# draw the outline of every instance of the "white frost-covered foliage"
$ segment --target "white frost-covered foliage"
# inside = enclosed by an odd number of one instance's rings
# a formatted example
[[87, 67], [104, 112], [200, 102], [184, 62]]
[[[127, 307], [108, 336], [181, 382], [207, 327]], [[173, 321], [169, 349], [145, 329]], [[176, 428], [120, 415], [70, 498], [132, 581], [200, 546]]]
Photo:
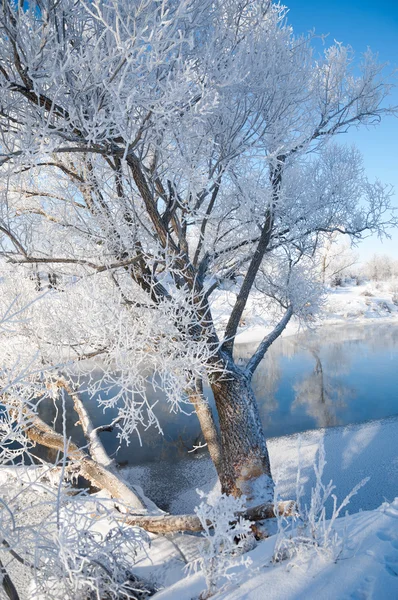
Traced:
[[359, 283], [359, 268], [354, 266], [358, 263], [358, 255], [352, 251], [348, 240], [341, 234], [335, 233], [326, 238], [323, 244], [317, 251], [317, 260], [319, 271], [320, 280], [325, 284], [334, 286], [340, 283], [348, 276], [357, 275], [357, 280]]
[[[0, 156], [1, 225], [3, 253], [15, 262], [27, 262], [43, 270], [77, 271], [81, 277], [105, 265], [128, 300], [136, 303], [137, 287], [146, 289], [141, 305], [148, 303], [148, 278], [154, 294], [165, 295], [158, 284], [162, 283], [177, 307], [185, 285], [200, 294], [217, 282], [246, 274], [263, 226], [270, 227], [267, 255], [282, 248], [299, 250], [303, 257], [310, 257], [319, 237], [338, 229], [355, 238], [370, 230], [382, 234], [390, 220], [390, 189], [366, 179], [358, 151], [331, 143], [332, 136], [352, 126], [372, 124], [388, 111], [381, 104], [391, 90], [374, 55], [367, 51], [358, 70], [351, 49], [336, 42], [315, 60], [310, 37], [297, 38], [286, 19], [286, 7], [259, 0], [246, 2], [217, 0], [149, 1], [122, 0], [85, 2], [40, 0], [22, 7], [8, 0], [2, 8], [0, 44], [2, 110], [0, 116], [5, 141]], [[119, 263], [132, 261], [128, 276]], [[136, 289], [126, 282], [133, 275]]]
[[[301, 480], [300, 459], [300, 447], [301, 441], [299, 437], [298, 447], [299, 457], [299, 464], [296, 481], [296, 514], [292, 517], [277, 516], [278, 530], [274, 551], [273, 560], [277, 562], [288, 559], [292, 559], [292, 564], [299, 564], [308, 560], [311, 550], [333, 560], [337, 560], [343, 552], [345, 540], [335, 530], [335, 521], [349, 504], [350, 500], [367, 482], [369, 478], [364, 479], [356, 485], [340, 504], [333, 492], [335, 488], [332, 481], [326, 484], [322, 480], [326, 463], [323, 439], [318, 447], [317, 462], [313, 465], [316, 479], [315, 486], [311, 491], [311, 498], [309, 506], [302, 504], [303, 492], [303, 485]], [[274, 505], [277, 506], [278, 498], [277, 484], [275, 490]], [[327, 503], [331, 508], [331, 515], [327, 519]]]
[[267, 310], [278, 315], [290, 306], [293, 310], [293, 314], [304, 323], [311, 323], [318, 313], [324, 298], [324, 288], [316, 279], [316, 266], [310, 258], [303, 259], [300, 253], [287, 258], [286, 253], [282, 251], [267, 260], [261, 270], [259, 280], [256, 284], [257, 289], [263, 293], [267, 303]]
[[[18, 296], [6, 307], [2, 306], [3, 315], [0, 321], [0, 334], [3, 341], [3, 368], [1, 374], [1, 387], [2, 405], [0, 413], [0, 536], [3, 545], [2, 566], [6, 573], [11, 560], [18, 561], [24, 565], [32, 577], [31, 597], [39, 600], [96, 600], [104, 598], [111, 600], [144, 598], [153, 593], [154, 588], [133, 575], [132, 570], [137, 552], [144, 551], [149, 547], [149, 538], [143, 530], [125, 525], [122, 516], [117, 518], [112, 501], [89, 495], [83, 490], [76, 494], [67, 480], [74, 472], [66, 462], [66, 450], [69, 442], [63, 430], [64, 451], [57, 454], [52, 465], [33, 466], [35, 455], [33, 442], [25, 434], [32, 426], [35, 413], [34, 399], [38, 396], [51, 395], [51, 371], [40, 370], [40, 361], [35, 356], [29, 361], [29, 347], [24, 354], [20, 327], [30, 327], [31, 311], [44, 299], [42, 294], [23, 307]], [[13, 364], [12, 350], [3, 339], [16, 344], [20, 351], [20, 359]], [[64, 427], [66, 418], [64, 402], [62, 403]]]
[[[310, 322], [320, 301], [310, 258], [322, 237], [337, 230], [358, 239], [366, 232], [382, 234], [394, 220], [390, 210], [390, 189], [366, 178], [358, 151], [331, 143], [332, 137], [352, 126], [372, 124], [391, 111], [381, 104], [391, 90], [374, 55], [367, 51], [358, 70], [350, 49], [337, 42], [315, 61], [310, 37], [297, 38], [287, 20], [287, 8], [267, 1], [211, 0], [150, 0], [74, 1], [17, 3], [4, 0], [0, 15], [0, 125], [3, 137], [0, 153], [0, 253], [15, 271], [6, 273], [0, 292], [7, 304], [11, 285], [23, 304], [42, 292], [41, 308], [31, 307], [24, 323], [19, 323], [5, 356], [7, 366], [18, 359], [23, 367], [34, 356], [45, 381], [49, 372], [62, 365], [67, 375], [93, 372], [83, 358], [100, 356], [105, 375], [89, 385], [89, 393], [103, 389], [102, 406], [117, 405], [120, 411], [119, 434], [126, 441], [133, 432], [159, 422], [146, 394], [147, 379], [165, 392], [172, 411], [184, 408], [185, 392], [199, 378], [210, 377], [223, 361], [210, 307], [212, 292], [230, 278], [244, 291], [225, 331], [225, 346], [232, 343], [251, 290], [263, 290], [274, 312], [295, 316]], [[111, 389], [117, 395], [110, 400], [104, 392]]]
[[86, 497], [68, 501], [58, 514], [49, 515], [44, 526], [40, 527], [36, 541], [34, 558], [36, 563], [35, 577], [31, 596], [36, 600], [65, 600], [75, 600], [105, 598], [112, 600], [145, 598], [145, 591], [153, 593], [153, 588], [145, 589], [144, 585], [135, 578], [131, 571], [137, 552], [149, 548], [149, 538], [143, 530], [117, 523], [109, 510], [104, 509], [100, 502], [94, 502]]
[[[131, 435], [153, 424], [159, 428], [156, 412], [147, 397], [148, 385], [162, 390], [172, 411], [184, 410], [186, 402], [185, 390], [196, 378], [204, 375], [206, 364], [216, 348], [211, 349], [201, 336], [192, 339], [190, 329], [207, 326], [196, 322], [186, 297], [187, 293], [181, 290], [178, 304], [165, 301], [155, 309], [137, 286], [135, 297], [138, 308], [126, 306], [118, 288], [114, 286], [107, 273], [65, 282], [60, 289], [36, 290], [36, 280], [26, 277], [26, 268], [5, 266], [0, 284], [0, 311], [9, 316], [0, 333], [5, 341], [0, 347], [0, 360], [3, 368], [0, 374], [3, 391], [14, 392], [27, 403], [40, 396], [51, 397], [52, 383], [58, 379], [61, 370], [91, 395], [100, 392], [100, 404], [102, 408], [117, 407], [119, 420], [117, 426], [120, 437], [127, 441]], [[24, 377], [14, 377], [12, 383], [8, 379], [8, 372], [15, 371], [16, 365]], [[95, 376], [90, 378], [95, 365]]]
[[223, 494], [216, 497], [198, 490], [198, 494], [204, 500], [195, 508], [195, 512], [199, 518], [203, 528], [203, 535], [205, 539], [201, 549], [200, 565], [205, 575], [207, 590], [202, 593], [201, 598], [204, 600], [214, 594], [223, 581], [234, 579], [234, 573], [230, 571], [239, 565], [250, 566], [251, 560], [241, 555], [245, 548], [247, 539], [251, 534], [250, 521], [245, 520], [240, 514], [245, 508], [245, 496], [237, 498]]
[[0, 488], [0, 533], [3, 544], [2, 562], [7, 567], [9, 559], [13, 558], [25, 564], [32, 578], [30, 597], [36, 600], [95, 600], [99, 598], [132, 600], [138, 597], [143, 598], [153, 593], [153, 587], [136, 578], [132, 571], [137, 553], [148, 551], [150, 544], [149, 538], [143, 530], [129, 526], [118, 520], [108, 500], [86, 495], [83, 491], [77, 495], [71, 495], [71, 488], [62, 481], [61, 469], [65, 466], [61, 463], [51, 468], [41, 467], [24, 467], [10, 468], [2, 477]]

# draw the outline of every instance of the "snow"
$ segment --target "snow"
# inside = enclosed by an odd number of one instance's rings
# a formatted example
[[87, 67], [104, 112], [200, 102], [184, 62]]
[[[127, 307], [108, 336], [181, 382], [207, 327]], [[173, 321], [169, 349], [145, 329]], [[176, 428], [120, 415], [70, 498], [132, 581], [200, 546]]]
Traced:
[[[359, 285], [347, 285], [336, 288], [329, 288], [321, 312], [314, 321], [314, 325], [326, 325], [338, 322], [355, 322], [359, 323], [394, 320], [398, 319], [398, 305], [394, 304], [393, 299], [397, 285], [393, 282], [370, 282]], [[249, 298], [236, 339], [236, 343], [245, 343], [258, 342], [273, 329], [276, 320], [269, 317], [270, 311], [261, 294], [253, 293]], [[236, 296], [234, 290], [219, 290], [213, 294], [212, 309], [215, 322], [219, 324], [220, 330], [225, 326]], [[293, 335], [302, 330], [302, 326], [296, 319], [292, 319], [284, 331], [282, 335]]]
[[[326, 557], [311, 553], [297, 565], [284, 561], [276, 565], [270, 564], [276, 537], [271, 536], [246, 555], [252, 562], [249, 570], [237, 568], [237, 579], [215, 595], [215, 600], [286, 600], [323, 599], [343, 600], [389, 599], [398, 598], [398, 499], [393, 500], [398, 494], [398, 455], [396, 442], [398, 435], [398, 417], [363, 424], [311, 431], [301, 434], [300, 460], [302, 481], [305, 491], [303, 502], [308, 504], [310, 490], [314, 483], [313, 467], [319, 443], [323, 439], [326, 453], [325, 483], [333, 479], [339, 501], [364, 477], [370, 476], [370, 480], [351, 501], [349, 508], [351, 516], [338, 519], [336, 529], [342, 536], [345, 529], [348, 537], [344, 552], [335, 563]], [[153, 597], [160, 600], [196, 600], [205, 587], [205, 580], [200, 572], [188, 574], [186, 568], [188, 563], [195, 563], [199, 557], [200, 535], [174, 534], [166, 536], [151, 535], [152, 545], [148, 553], [140, 552], [133, 570], [135, 574], [155, 583], [161, 590]], [[219, 488], [213, 465], [206, 458], [176, 462], [174, 473], [170, 474], [174, 483], [181, 477], [182, 489], [175, 488], [171, 504], [171, 513], [193, 512], [200, 499], [194, 488], [199, 487], [207, 493], [217, 495]], [[281, 497], [288, 499], [295, 498], [298, 457], [298, 434], [269, 440], [268, 444], [273, 474], [277, 481]], [[13, 560], [7, 568], [17, 584], [23, 589], [20, 600], [29, 600], [26, 584], [29, 573]], [[0, 481], [8, 479], [12, 485], [12, 468], [1, 468]], [[134, 468], [123, 471], [131, 479], [139, 470]], [[141, 484], [145, 478], [145, 469], [141, 469]], [[25, 477], [32, 479], [31, 471], [27, 470]], [[35, 487], [32, 494], [40, 493], [40, 489]], [[0, 593], [1, 600], [6, 597]]]
[[[396, 442], [398, 435], [398, 416], [362, 424], [309, 431], [301, 434], [300, 454], [301, 480], [304, 486], [303, 503], [309, 504], [311, 487], [316, 483], [313, 469], [319, 444], [323, 439], [327, 461], [323, 481], [333, 480], [340, 502], [364, 477], [370, 477], [369, 482], [352, 498], [349, 507], [350, 516], [337, 519], [336, 530], [341, 536], [346, 528], [347, 541], [344, 552], [335, 563], [325, 557], [309, 554], [304, 564], [294, 566], [284, 562], [278, 565], [270, 564], [276, 536], [269, 537], [247, 556], [253, 561], [250, 570], [238, 569], [238, 581], [229, 585], [225, 591], [214, 596], [215, 600], [287, 600], [328, 599], [339, 600], [398, 599], [398, 499], [393, 500], [398, 496], [398, 455]], [[157, 538], [155, 544], [156, 560], [150, 572], [165, 589], [155, 596], [156, 600], [196, 600], [205, 587], [205, 579], [199, 572], [187, 576], [179, 555], [173, 553], [169, 542]], [[182, 484], [171, 499], [170, 511], [175, 514], [192, 512], [200, 500], [195, 488], [217, 495], [219, 487], [212, 463], [204, 457], [198, 457], [193, 461], [181, 461], [175, 464], [174, 471], [170, 476], [174, 482], [180, 477]], [[295, 498], [299, 434], [267, 440], [273, 472], [281, 496], [286, 499]], [[179, 534], [173, 538], [188, 560], [194, 560], [198, 553], [198, 537]], [[148, 565], [144, 560], [142, 574], [147, 573]], [[162, 554], [167, 567], [161, 568]], [[136, 471], [133, 467], [129, 472], [131, 479]], [[331, 514], [330, 504], [327, 516]]]
[[371, 319], [390, 318], [398, 318], [398, 306], [393, 302], [394, 290], [394, 285], [387, 283], [377, 283], [373, 282], [359, 286], [350, 286], [335, 288], [327, 297], [324, 307], [324, 320], [351, 320], [362, 321]]
[[[247, 555], [253, 561], [249, 571], [240, 570], [240, 581], [213, 596], [214, 600], [320, 600], [361, 600], [374, 599], [392, 600], [398, 598], [398, 499], [389, 505], [384, 505], [376, 511], [359, 513], [339, 520], [336, 528], [342, 535], [345, 528], [348, 541], [344, 552], [337, 562], [332, 562], [310, 553], [307, 561], [299, 566], [289, 563], [272, 564], [271, 560], [275, 541], [273, 537], [267, 539]], [[204, 579], [197, 573], [195, 576], [183, 579], [174, 586], [155, 595], [156, 600], [191, 600], [196, 597], [199, 591], [204, 589]]]
[[[360, 480], [368, 476], [371, 480], [352, 498], [349, 509], [351, 516], [338, 519], [336, 529], [342, 535], [346, 527], [348, 539], [345, 552], [336, 564], [320, 556], [308, 558], [308, 564], [292, 567], [286, 564], [274, 565], [270, 563], [275, 542], [275, 535], [261, 543], [248, 556], [253, 562], [249, 572], [241, 570], [240, 583], [231, 584], [225, 592], [214, 596], [215, 600], [261, 600], [265, 598], [278, 600], [331, 599], [361, 600], [398, 598], [398, 499], [394, 500], [398, 493], [398, 456], [396, 442], [398, 434], [398, 417], [363, 424], [312, 431], [301, 434], [300, 458], [302, 482], [305, 490], [304, 503], [309, 503], [310, 488], [316, 483], [313, 468], [319, 443], [323, 440], [326, 452], [325, 483], [333, 478], [338, 499], [342, 500]], [[298, 456], [298, 435], [294, 435], [268, 440], [271, 463], [281, 496], [289, 499], [295, 497]], [[195, 489], [195, 467], [189, 461], [178, 466], [187, 487], [175, 496], [170, 508], [173, 513], [192, 512], [199, 499]], [[173, 586], [158, 593], [154, 598], [161, 600], [189, 600], [198, 598], [199, 593], [205, 589], [205, 581], [200, 572], [177, 581]], [[216, 493], [219, 489], [212, 464], [204, 458], [197, 458], [197, 464], [202, 484], [208, 467], [208, 481], [202, 488], [207, 492]], [[180, 536], [184, 539], [191, 536]]]
[[[370, 476], [370, 480], [366, 485], [350, 502], [350, 512], [375, 509], [385, 501], [392, 501], [398, 494], [398, 454], [396, 441], [398, 437], [398, 417], [391, 418], [359, 424], [308, 431], [300, 434], [301, 440], [300, 458], [302, 481], [305, 487], [306, 495], [303, 501], [309, 503], [309, 493], [314, 481], [313, 467], [319, 443], [323, 440], [325, 447], [327, 464], [325, 470], [325, 481], [332, 479], [337, 488], [337, 495], [343, 499], [359, 481]], [[180, 481], [182, 486], [174, 489], [169, 498], [169, 509], [173, 514], [192, 513], [198, 502], [198, 496], [195, 489], [200, 487], [205, 493], [219, 491], [219, 485], [212, 462], [204, 456], [200, 456], [193, 460], [176, 462], [169, 475], [173, 482]], [[298, 463], [298, 434], [266, 440], [274, 478], [278, 479], [281, 496], [286, 499], [294, 498]], [[132, 467], [129, 471], [129, 479], [133, 480], [134, 474], [139, 472], [138, 468]]]
[[[319, 440], [324, 439], [327, 464], [323, 481], [333, 480], [336, 486], [336, 493], [340, 501], [363, 477], [370, 476], [370, 481], [352, 498], [349, 508], [351, 515], [336, 520], [336, 532], [347, 540], [342, 553], [336, 562], [310, 551], [297, 565], [294, 560], [275, 565], [271, 562], [276, 536], [269, 537], [247, 555], [252, 561], [249, 571], [237, 567], [238, 581], [228, 585], [225, 590], [213, 596], [215, 600], [311, 600], [339, 600], [398, 599], [398, 497], [398, 456], [396, 442], [398, 431], [398, 417], [366, 424], [308, 432], [301, 435], [301, 471], [305, 492], [304, 503], [309, 503], [309, 492], [315, 481], [313, 470]], [[295, 498], [297, 463], [297, 435], [269, 440], [270, 458], [282, 497]], [[205, 589], [205, 580], [199, 572], [176, 582], [173, 586], [158, 593], [155, 598], [161, 600], [190, 600], [198, 598], [199, 593]], [[173, 502], [173, 511], [189, 510], [194, 499], [192, 492], [188, 491]]]

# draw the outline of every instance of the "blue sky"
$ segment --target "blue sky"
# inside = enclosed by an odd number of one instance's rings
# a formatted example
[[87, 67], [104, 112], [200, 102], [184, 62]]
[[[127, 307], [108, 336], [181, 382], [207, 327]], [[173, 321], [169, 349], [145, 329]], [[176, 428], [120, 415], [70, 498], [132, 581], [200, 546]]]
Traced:
[[[398, 65], [398, 0], [284, 0], [289, 9], [288, 20], [292, 24], [296, 34], [303, 33], [315, 29], [316, 34], [329, 34], [326, 45], [336, 40], [352, 46], [358, 59], [368, 47], [379, 54], [380, 62], [388, 62], [391, 70]], [[386, 117], [384, 121], [375, 128], [354, 130], [340, 137], [340, 141], [350, 144], [354, 143], [363, 153], [366, 170], [371, 180], [378, 178], [383, 182], [395, 186], [394, 203], [398, 209], [398, 117]], [[390, 255], [398, 259], [398, 229], [389, 231], [393, 238], [382, 243], [377, 238], [371, 237], [360, 244], [358, 251], [361, 260], [366, 260], [374, 253]], [[398, 88], [393, 90], [389, 103], [398, 106]], [[398, 86], [398, 74], [393, 82]]]

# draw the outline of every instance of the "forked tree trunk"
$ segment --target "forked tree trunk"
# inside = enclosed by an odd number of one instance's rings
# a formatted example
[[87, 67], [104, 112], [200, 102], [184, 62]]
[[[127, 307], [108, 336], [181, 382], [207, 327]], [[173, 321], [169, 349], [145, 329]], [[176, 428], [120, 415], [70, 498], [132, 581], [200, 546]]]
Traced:
[[223, 492], [237, 496], [245, 494], [249, 504], [264, 502], [271, 502], [273, 498], [273, 484], [267, 447], [261, 423], [257, 404], [249, 377], [231, 362], [228, 366], [228, 373], [213, 380], [212, 387], [220, 422], [222, 457], [222, 467], [220, 475], [220, 479]]

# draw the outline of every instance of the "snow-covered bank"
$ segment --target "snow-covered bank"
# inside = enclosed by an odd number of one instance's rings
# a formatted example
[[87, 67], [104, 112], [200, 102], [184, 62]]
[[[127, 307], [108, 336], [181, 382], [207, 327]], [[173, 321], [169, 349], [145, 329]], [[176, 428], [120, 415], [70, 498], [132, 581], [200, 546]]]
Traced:
[[[371, 282], [361, 285], [350, 285], [330, 289], [321, 310], [313, 324], [315, 327], [345, 321], [358, 323], [387, 321], [392, 320], [398, 322], [398, 309], [396, 284]], [[261, 294], [253, 294], [249, 300], [243, 316], [236, 340], [237, 343], [257, 342], [272, 330], [274, 322], [270, 317], [268, 306]], [[216, 322], [220, 322], [220, 327], [225, 326], [232, 306], [236, 298], [234, 290], [221, 290], [214, 293], [212, 308], [213, 314], [217, 317]], [[289, 323], [282, 335], [294, 335], [300, 331], [300, 324], [293, 318]]]
[[[240, 568], [235, 582], [212, 597], [217, 600], [395, 600], [398, 596], [398, 497], [393, 503], [384, 505], [377, 510], [369, 512], [363, 512], [337, 520], [336, 531], [342, 536], [346, 536], [347, 542], [339, 559], [335, 562], [309, 550], [307, 558], [302, 556], [299, 563], [284, 561], [276, 565], [271, 563], [275, 540], [273, 536], [262, 542], [247, 555], [253, 560], [248, 570]], [[173, 586], [160, 592], [153, 597], [158, 600], [192, 600], [198, 598], [199, 593], [205, 589], [204, 577], [198, 573], [190, 577], [182, 579]]]
[[[301, 480], [305, 487], [304, 503], [309, 504], [311, 487], [315, 484], [314, 465], [319, 442], [323, 439], [327, 462], [323, 479], [326, 484], [331, 478], [336, 486], [335, 492], [340, 502], [362, 478], [369, 476], [370, 480], [351, 500], [349, 507], [350, 515], [337, 520], [335, 528], [337, 533], [346, 539], [342, 553], [336, 562], [323, 554], [310, 551], [298, 561], [283, 561], [277, 565], [272, 564], [276, 535], [269, 538], [248, 554], [253, 562], [248, 571], [237, 567], [238, 579], [214, 596], [215, 600], [305, 600], [310, 599], [335, 600], [398, 599], [398, 497], [398, 453], [396, 441], [398, 433], [398, 417], [359, 425], [307, 432], [301, 435], [300, 461], [301, 465]], [[271, 462], [282, 497], [295, 498], [298, 457], [298, 435], [269, 440]], [[198, 598], [199, 593], [206, 588], [203, 574], [197, 573], [158, 593], [155, 597], [161, 600], [190, 600]], [[191, 488], [173, 502], [173, 510], [177, 512], [191, 510], [198, 501], [197, 494]], [[208, 482], [207, 490], [217, 488], [215, 478]], [[184, 470], [185, 479], [189, 472]]]
[[358, 286], [350, 286], [338, 287], [331, 290], [326, 299], [321, 316], [322, 320], [331, 321], [335, 319], [341, 320], [346, 319], [350, 321], [354, 320], [359, 321], [385, 319], [391, 318], [395, 320], [398, 316], [398, 298], [396, 284], [370, 282], [366, 284]]

